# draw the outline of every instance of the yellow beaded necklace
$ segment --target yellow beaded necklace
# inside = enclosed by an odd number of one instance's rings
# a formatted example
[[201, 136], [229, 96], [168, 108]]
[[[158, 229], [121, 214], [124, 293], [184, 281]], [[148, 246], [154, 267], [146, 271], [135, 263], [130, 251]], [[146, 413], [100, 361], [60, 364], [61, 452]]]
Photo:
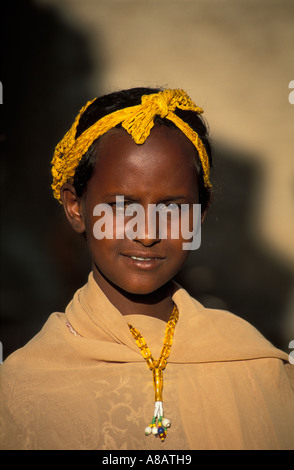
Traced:
[[132, 326], [133, 325], [128, 324], [131, 332], [137, 344], [141, 351], [142, 355], [153, 374], [153, 381], [155, 393], [155, 407], [152, 420], [149, 426], [145, 427], [145, 435], [149, 436], [152, 432], [157, 437], [158, 435], [163, 442], [165, 438], [167, 430], [171, 425], [170, 420], [164, 417], [162, 396], [163, 382], [163, 371], [166, 367], [173, 339], [175, 327], [178, 320], [179, 314], [177, 307], [175, 305], [167, 325], [161, 353], [157, 361], [153, 357], [149, 348], [145, 340], [137, 329]]

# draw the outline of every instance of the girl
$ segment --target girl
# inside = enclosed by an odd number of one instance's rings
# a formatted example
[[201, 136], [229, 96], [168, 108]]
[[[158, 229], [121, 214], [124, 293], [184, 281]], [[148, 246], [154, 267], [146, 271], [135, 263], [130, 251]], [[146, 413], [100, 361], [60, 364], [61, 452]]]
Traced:
[[[206, 127], [201, 117], [202, 109], [195, 105], [183, 90], [139, 89], [117, 92], [89, 102], [80, 112], [71, 128], [56, 148], [52, 164], [54, 196], [63, 204], [66, 216], [75, 231], [86, 237], [93, 268], [86, 285], [77, 292], [65, 312], [51, 315], [40, 333], [23, 348], [10, 356], [1, 367], [1, 447], [8, 449], [291, 449], [294, 442], [294, 413], [293, 370], [285, 354], [275, 348], [249, 324], [228, 312], [205, 308], [173, 281], [190, 253], [182, 247], [186, 239], [180, 230], [172, 237], [172, 216], [175, 211], [180, 225], [188, 208], [189, 228], [193, 227], [194, 208], [200, 203], [202, 222], [210, 202], [212, 189], [209, 177], [211, 150]], [[135, 208], [142, 208], [144, 216], [133, 225], [133, 236], [128, 236], [126, 228]], [[158, 207], [154, 230], [147, 230], [150, 215], [149, 208]], [[167, 236], [162, 236], [158, 228], [162, 212], [165, 216]]]

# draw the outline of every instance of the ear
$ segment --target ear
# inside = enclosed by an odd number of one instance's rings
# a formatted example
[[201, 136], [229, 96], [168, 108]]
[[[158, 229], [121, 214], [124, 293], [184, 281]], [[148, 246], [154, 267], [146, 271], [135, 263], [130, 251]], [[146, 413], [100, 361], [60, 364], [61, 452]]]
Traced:
[[83, 214], [81, 199], [77, 197], [76, 192], [74, 188], [71, 184], [67, 183], [62, 186], [60, 194], [65, 213], [67, 218], [74, 230], [78, 233], [85, 233], [85, 224]]

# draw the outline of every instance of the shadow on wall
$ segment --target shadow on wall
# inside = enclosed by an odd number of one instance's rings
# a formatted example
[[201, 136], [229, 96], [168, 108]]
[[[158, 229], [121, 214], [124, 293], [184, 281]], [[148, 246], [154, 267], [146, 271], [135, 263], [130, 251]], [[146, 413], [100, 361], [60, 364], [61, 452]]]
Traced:
[[293, 282], [291, 272], [270, 253], [262, 248], [258, 243], [258, 237], [253, 237], [252, 228], [252, 217], [258, 196], [258, 184], [261, 180], [261, 169], [238, 150], [229, 148], [218, 144], [215, 149], [215, 154], [212, 173], [212, 179], [215, 193], [213, 202], [207, 213], [202, 229], [202, 241], [200, 249], [192, 253], [185, 267], [178, 276], [177, 281], [181, 284], [195, 297], [203, 304], [208, 307], [228, 310], [250, 322], [268, 339], [276, 346], [285, 350], [288, 346], [285, 341], [283, 328], [287, 311], [287, 306], [292, 290]]
[[[16, 2], [6, 2], [2, 7], [8, 20], [3, 34], [6, 53], [1, 79], [4, 85], [4, 103], [1, 107], [5, 120], [5, 127], [1, 134], [1, 203], [2, 223], [1, 246], [1, 339], [5, 357], [23, 345], [37, 333], [52, 312], [63, 311], [75, 291], [86, 282], [90, 267], [85, 242], [72, 231], [64, 217], [62, 207], [52, 198], [50, 164], [55, 145], [67, 130], [81, 106], [90, 98], [89, 80], [92, 70], [88, 45], [83, 37], [66, 24], [50, 9], [38, 8], [23, 0]], [[248, 223], [254, 203], [252, 189], [258, 176], [258, 169], [231, 157], [229, 151], [218, 148], [215, 163], [218, 186], [214, 203], [209, 211], [203, 228], [201, 249], [193, 253], [187, 265], [178, 277], [179, 282], [194, 296], [207, 306], [228, 309], [253, 323], [269, 339], [278, 346], [282, 346], [282, 316], [291, 287], [291, 275], [255, 245], [248, 230]]]
[[[76, 287], [80, 287], [86, 280], [85, 272], [90, 270], [86, 256], [81, 256], [82, 242], [73, 238], [64, 222], [62, 207], [52, 198], [50, 164], [55, 144], [61, 139], [80, 108], [90, 97], [89, 79], [92, 69], [87, 42], [52, 10], [46, 7], [39, 8], [24, 0], [2, 4], [1, 13], [5, 19], [2, 31], [5, 50], [1, 51], [3, 68], [1, 75], [4, 91], [4, 104], [0, 106], [4, 117], [4, 127], [1, 131], [1, 295], [1, 328], [0, 339], [3, 343], [4, 357], [25, 343], [39, 330], [50, 313], [57, 310], [63, 310]], [[60, 257], [60, 262], [57, 266], [54, 257], [56, 252]], [[62, 262], [67, 264], [65, 273], [61, 266]]]

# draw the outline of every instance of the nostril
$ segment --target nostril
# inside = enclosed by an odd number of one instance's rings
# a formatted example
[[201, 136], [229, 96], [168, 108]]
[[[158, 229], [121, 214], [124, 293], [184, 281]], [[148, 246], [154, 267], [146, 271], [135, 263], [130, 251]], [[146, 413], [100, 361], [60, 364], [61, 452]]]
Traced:
[[139, 243], [146, 247], [151, 247], [160, 242], [160, 239], [148, 238], [135, 238], [134, 241]]

